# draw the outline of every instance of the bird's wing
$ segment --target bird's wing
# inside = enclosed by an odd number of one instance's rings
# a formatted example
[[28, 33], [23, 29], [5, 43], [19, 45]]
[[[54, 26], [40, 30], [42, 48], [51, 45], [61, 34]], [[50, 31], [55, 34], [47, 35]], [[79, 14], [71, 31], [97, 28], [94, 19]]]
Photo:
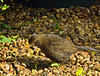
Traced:
[[[49, 51], [48, 49], [48, 54], [49, 54], [53, 57], [49, 59], [51, 59], [55, 61], [56, 61], [56, 60], [60, 62], [64, 62], [68, 60], [69, 60], [69, 59], [72, 54], [70, 51], [70, 53], [68, 52], [62, 53], [64, 52], [60, 52], [60, 50], [58, 50], [54, 49], [56, 50], [51, 51], [53, 50]], [[49, 55], [49, 57], [50, 57], [50, 56]]]
[[[66, 52], [64, 53], [69, 52], [77, 52], [78, 50], [73, 43], [69, 40], [63, 38], [56, 35], [51, 35], [48, 39], [50, 43], [49, 42], [50, 48], [55, 49], [56, 49], [56, 51], [62, 52]], [[51, 38], [50, 39], [50, 37], [51, 37]]]

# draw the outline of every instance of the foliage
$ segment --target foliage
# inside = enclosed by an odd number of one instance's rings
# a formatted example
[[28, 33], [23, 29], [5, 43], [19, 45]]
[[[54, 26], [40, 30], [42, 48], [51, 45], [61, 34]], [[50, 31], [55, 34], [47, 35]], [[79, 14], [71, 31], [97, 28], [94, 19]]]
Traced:
[[0, 7], [0, 9], [5, 10], [10, 7], [11, 6], [9, 6], [5, 4], [4, 5]]
[[36, 69], [38, 69], [37, 64], [37, 63], [36, 61], [35, 68]]
[[38, 22], [37, 18], [35, 16], [35, 19], [31, 22], [25, 23], [18, 26], [21, 27], [24, 25], [33, 24], [31, 23]]
[[9, 38], [6, 37], [2, 35], [0, 37], [0, 41], [1, 43], [6, 42], [12, 43], [11, 40], [13, 39]]
[[12, 27], [8, 25], [1, 22], [0, 21], [0, 25], [4, 27], [5, 28], [12, 28]]
[[17, 40], [18, 36], [11, 36], [11, 40]]
[[82, 67], [80, 68], [76, 71], [76, 75], [80, 76], [78, 75], [83, 75], [87, 74], [83, 72], [83, 68]]
[[24, 25], [26, 25], [34, 23], [34, 20], [33, 22], [29, 22], [24, 24], [18, 25], [21, 27]]
[[5, 46], [0, 46], [0, 51], [3, 47]]
[[59, 67], [59, 64], [57, 63], [53, 63], [52, 62], [51, 67]]
[[94, 51], [93, 50], [92, 55], [96, 55], [96, 51]]
[[53, 16], [53, 17], [56, 23], [56, 27], [61, 31], [61, 29], [59, 25], [57, 20], [56, 19], [54, 15]]
[[[9, 8], [11, 6], [9, 6], [5, 4], [2, 6], [0, 6], [0, 9], [5, 10]], [[2, 4], [3, 2], [4, 4], [4, 0], [0, 0]], [[9, 0], [12, 2], [14, 0]]]
[[2, 3], [5, 3], [3, 2], [5, 1], [1, 0]]
[[[12, 27], [8, 25], [1, 22], [0, 21], [0, 25], [5, 28], [10, 28], [11, 30]], [[23, 27], [21, 26], [31, 24], [38, 21], [32, 21], [34, 22], [30, 22], [19, 25], [19, 27]]]
[[[1, 43], [6, 42], [7, 42], [12, 44], [11, 40], [16, 40], [17, 38], [17, 36], [13, 36], [10, 38], [11, 37], [8, 38], [2, 35], [0, 35], [0, 41]], [[0, 46], [0, 51], [1, 49], [5, 46]], [[14, 51], [11, 51], [11, 55], [13, 52]]]

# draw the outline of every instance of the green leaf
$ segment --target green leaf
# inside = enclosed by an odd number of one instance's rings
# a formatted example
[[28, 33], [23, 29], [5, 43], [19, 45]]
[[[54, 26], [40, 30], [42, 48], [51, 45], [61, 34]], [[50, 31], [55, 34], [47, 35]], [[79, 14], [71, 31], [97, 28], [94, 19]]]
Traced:
[[93, 50], [92, 55], [96, 55], [96, 51], [94, 51]]
[[39, 69], [37, 67], [37, 63], [36, 61], [35, 68], [35, 69]]
[[34, 20], [33, 22], [29, 22], [24, 24], [19, 25], [19, 27], [23, 27], [21, 26], [26, 25], [34, 23]]
[[0, 49], [1, 50], [4, 46], [1, 46]]
[[59, 64], [57, 63], [53, 63], [52, 62], [51, 67], [59, 67]]
[[2, 10], [5, 10], [10, 7], [11, 6], [9, 6], [5, 4], [2, 6]]
[[6, 36], [1, 35], [0, 38], [0, 42], [7, 42], [12, 43], [10, 38], [4, 37]]
[[18, 36], [13, 36], [12, 35], [11, 40], [17, 40]]
[[54, 15], [53, 16], [53, 17], [56, 23], [56, 27], [61, 31], [61, 29], [59, 25], [57, 20], [56, 19]]
[[80, 68], [76, 71], [76, 75], [80, 75], [83, 74], [83, 68], [82, 67]]
[[1, 22], [0, 21], [0, 25], [6, 28], [12, 28], [12, 27], [8, 25]]
[[10, 7], [11, 6], [9, 6], [5, 4], [4, 5], [2, 8], [2, 10], [5, 10]]
[[5, 3], [3, 2], [5, 1], [1, 0], [2, 3]]

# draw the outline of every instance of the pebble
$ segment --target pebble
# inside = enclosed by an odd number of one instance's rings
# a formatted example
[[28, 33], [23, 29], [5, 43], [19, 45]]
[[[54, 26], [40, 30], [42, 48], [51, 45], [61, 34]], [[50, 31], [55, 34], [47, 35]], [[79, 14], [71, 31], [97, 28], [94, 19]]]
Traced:
[[71, 70], [72, 70], [69, 66], [66, 71], [71, 72]]
[[55, 74], [59, 74], [61, 72], [57, 69], [54, 69], [53, 72]]
[[[28, 36], [33, 33], [51, 33], [60, 35], [66, 38], [66, 39], [73, 40], [76, 44], [81, 45], [86, 45], [91, 46], [97, 49], [100, 49], [99, 39], [100, 31], [100, 23], [99, 19], [100, 11], [100, 5], [95, 5], [97, 6], [92, 6], [88, 8], [82, 7], [77, 6], [79, 7], [72, 6], [69, 8], [54, 8], [55, 16], [62, 31], [59, 31], [60, 30], [56, 28], [56, 24], [54, 20], [53, 19], [53, 12], [51, 12], [47, 9], [43, 8], [28, 8], [24, 6], [15, 8], [13, 9], [17, 9], [15, 11], [9, 8], [9, 9], [8, 13], [4, 19], [0, 19], [2, 20], [6, 20], [8, 21], [4, 22], [13, 27], [17, 28], [19, 29], [2, 29], [2, 31], [6, 32], [10, 35], [9, 37], [14, 35], [18, 35], [18, 37], [16, 40], [12, 40], [12, 44], [6, 43], [0, 44], [0, 46], [4, 46], [0, 52], [0, 57], [2, 58], [0, 64], [1, 69], [0, 72], [1, 73], [6, 76], [8, 75], [12, 75], [16, 75], [16, 72], [13, 68], [11, 74], [9, 73], [9, 70], [11, 70], [11, 66], [10, 65], [14, 64], [14, 66], [19, 74], [24, 76], [26, 75], [30, 76], [35, 75], [33, 76], [44, 74], [42, 75], [55, 76], [70, 76], [74, 75], [75, 76], [76, 69], [79, 67], [84, 67], [82, 68], [86, 71], [86, 75], [84, 76], [94, 76], [92, 75], [99, 76], [100, 74], [100, 62], [99, 64], [100, 59], [96, 58], [98, 59], [93, 58], [89, 53], [77, 53], [73, 54], [71, 58], [69, 58], [73, 61], [66, 67], [62, 67], [57, 68], [52, 67], [51, 66], [49, 70], [47, 67], [43, 69], [40, 64], [42, 64], [42, 65], [46, 63], [49, 64], [46, 62], [39, 62], [37, 66], [39, 67], [37, 68], [42, 70], [36, 70], [34, 74], [32, 74], [29, 70], [34, 68], [34, 64], [33, 64], [37, 59], [38, 61], [38, 57], [43, 60], [44, 59], [42, 58], [46, 56], [42, 53], [40, 54], [38, 53], [42, 51], [39, 49], [35, 49], [34, 51], [31, 47], [30, 49], [30, 44], [28, 49], [24, 46], [29, 42], [24, 40], [23, 39], [23, 38], [27, 38], [28, 41], [28, 37]], [[25, 25], [24, 25], [21, 27], [17, 26], [24, 23], [30, 22], [33, 21], [39, 21], [31, 24]], [[13, 58], [13, 56], [9, 56], [10, 51], [13, 51], [15, 59], [14, 60], [15, 64], [11, 59]], [[29, 50], [33, 51], [37, 53], [36, 55], [31, 54], [29, 51]], [[30, 11], [33, 11], [32, 16], [30, 16]], [[9, 58], [9, 62], [6, 62], [5, 58], [6, 59]], [[70, 38], [66, 37], [66, 35], [70, 35]], [[64, 31], [62, 30], [66, 29], [68, 30]], [[24, 70], [28, 69], [27, 72]], [[10, 12], [12, 11], [13, 13]], [[94, 62], [97, 61], [99, 62]], [[0, 33], [1, 35], [1, 31]], [[5, 33], [4, 35], [6, 35]], [[41, 55], [42, 57], [40, 57]], [[60, 68], [60, 70], [58, 69]], [[63, 75], [60, 75], [61, 74]]]
[[55, 21], [53, 19], [49, 19], [49, 22], [52, 23]]
[[64, 12], [65, 8], [60, 8], [59, 10], [62, 12]]
[[52, 72], [50, 72], [49, 71], [48, 76], [53, 76]]
[[44, 68], [44, 71], [46, 72], [50, 71], [46, 68]]
[[46, 19], [48, 17], [46, 16], [42, 16], [43, 19]]
[[41, 70], [38, 71], [39, 74], [43, 72], [42, 68]]

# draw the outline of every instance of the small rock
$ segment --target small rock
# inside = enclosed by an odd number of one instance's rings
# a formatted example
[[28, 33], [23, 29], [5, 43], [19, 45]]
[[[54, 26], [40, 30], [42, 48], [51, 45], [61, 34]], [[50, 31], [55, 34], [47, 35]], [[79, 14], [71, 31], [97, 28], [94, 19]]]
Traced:
[[43, 19], [46, 19], [48, 17], [46, 16], [42, 16]]
[[59, 10], [62, 12], [64, 12], [65, 8], [60, 8]]
[[46, 75], [48, 76], [52, 76], [52, 72], [50, 72]]
[[59, 74], [61, 72], [57, 69], [54, 69], [53, 72], [55, 74]]
[[38, 72], [39, 74], [43, 72], [43, 70], [39, 70]]
[[55, 10], [59, 13], [61, 11], [58, 9]]
[[49, 22], [52, 23], [53, 23], [54, 20], [53, 19], [49, 19]]
[[44, 68], [44, 71], [47, 72], [49, 70], [46, 68]]

